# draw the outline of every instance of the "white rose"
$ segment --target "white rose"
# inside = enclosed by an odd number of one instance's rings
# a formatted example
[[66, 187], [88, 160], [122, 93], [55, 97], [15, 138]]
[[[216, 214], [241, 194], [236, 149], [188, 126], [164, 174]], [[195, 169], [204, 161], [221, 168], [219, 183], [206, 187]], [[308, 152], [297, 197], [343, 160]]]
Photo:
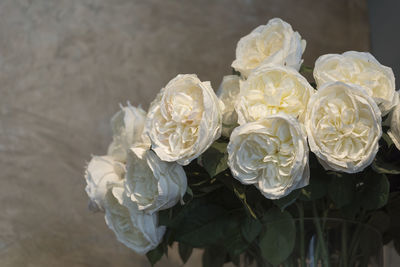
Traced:
[[400, 151], [400, 105], [399, 100], [400, 98], [399, 93], [396, 93], [397, 103], [396, 107], [393, 110], [391, 116], [390, 125], [390, 129], [388, 132], [388, 134], [391, 138], [393, 142]]
[[244, 184], [254, 184], [266, 198], [273, 199], [278, 199], [287, 195], [294, 190], [307, 185], [309, 180], [308, 150], [306, 136], [301, 124], [293, 117], [283, 114], [271, 115], [264, 119], [242, 125], [234, 129], [227, 148], [228, 154], [228, 163], [234, 177]]
[[245, 81], [241, 81], [239, 98], [236, 105], [236, 109], [238, 116], [238, 121], [240, 125], [261, 119], [273, 114], [283, 113], [298, 118], [300, 122], [304, 121], [305, 114], [310, 97], [315, 91], [304, 77], [300, 75], [297, 71], [291, 68], [267, 65], [263, 65], [253, 71]]
[[222, 125], [222, 109], [223, 105], [215, 94], [209, 82], [201, 82], [196, 75], [178, 75], [166, 85], [151, 104], [148, 112], [145, 130], [152, 142], [152, 148], [163, 161], [176, 161], [182, 165], [186, 165], [205, 151], [214, 141], [220, 137]]
[[108, 156], [94, 156], [89, 163], [86, 170], [85, 175], [86, 183], [87, 181], [86, 191], [91, 201], [89, 208], [95, 211], [99, 210], [104, 211], [104, 200], [106, 192], [110, 184], [115, 183], [122, 180], [124, 176], [125, 172], [125, 167], [122, 163], [115, 161], [112, 157]]
[[142, 147], [134, 147], [129, 150], [127, 162], [127, 169], [125, 185], [127, 196], [138, 205], [139, 210], [143, 210], [147, 213], [152, 213], [156, 211], [166, 209], [171, 207], [181, 200], [187, 189], [187, 180], [186, 175], [183, 169], [179, 164], [175, 163], [161, 161], [157, 155], [152, 151]]
[[129, 148], [138, 143], [150, 143], [143, 134], [143, 130], [145, 123], [146, 116], [146, 112], [139, 107], [131, 106], [128, 102], [128, 106], [124, 107], [121, 106], [121, 110], [115, 114], [111, 120], [111, 124], [113, 133], [113, 140], [108, 149], [108, 154], [112, 156], [117, 160], [124, 162], [126, 161], [127, 151]]
[[306, 46], [306, 41], [301, 39], [300, 33], [293, 31], [291, 25], [278, 18], [273, 18], [265, 25], [261, 25], [256, 28], [249, 34], [241, 38], [237, 44], [236, 53], [236, 59], [233, 61], [232, 66], [235, 70], [239, 71], [243, 76], [247, 77], [251, 71], [263, 63], [285, 66], [289, 66], [299, 70], [303, 60], [301, 58]]
[[310, 149], [314, 152], [325, 169], [353, 173], [359, 172], [372, 163], [378, 150], [378, 141], [382, 135], [381, 124], [381, 114], [378, 107], [372, 98], [365, 91], [361, 86], [347, 84], [340, 82], [324, 84], [311, 98], [307, 111], [305, 124], [307, 131]]
[[105, 219], [108, 226], [115, 234], [118, 240], [119, 241], [139, 254], [144, 254], [158, 246], [161, 242], [166, 229], [164, 226], [158, 226], [158, 213], [148, 214], [138, 210], [137, 206], [126, 195], [122, 185], [116, 185], [107, 191], [105, 202]]
[[224, 104], [223, 114], [222, 119], [222, 135], [228, 137], [229, 137], [232, 131], [237, 125], [238, 118], [237, 114], [235, 110], [235, 105], [240, 91], [239, 80], [240, 82], [240, 77], [236, 75], [223, 76], [223, 80], [221, 84], [217, 93], [218, 97]]
[[342, 54], [330, 54], [324, 55], [318, 58], [315, 64], [314, 73], [314, 77], [318, 86], [319, 87], [328, 82], [340, 81], [359, 85], [363, 87], [370, 96], [372, 96], [382, 112], [382, 116], [386, 115], [394, 106], [395, 96], [395, 78], [391, 68], [381, 65], [370, 53], [364, 52], [349, 51]]

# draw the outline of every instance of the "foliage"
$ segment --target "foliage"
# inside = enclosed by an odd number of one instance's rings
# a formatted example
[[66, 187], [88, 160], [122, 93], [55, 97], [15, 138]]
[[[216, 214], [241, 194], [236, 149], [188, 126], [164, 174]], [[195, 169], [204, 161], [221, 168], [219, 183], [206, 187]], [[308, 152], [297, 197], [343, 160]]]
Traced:
[[[159, 212], [159, 223], [168, 227], [168, 232], [161, 245], [147, 254], [152, 265], [161, 258], [162, 254], [167, 252], [166, 247], [174, 242], [179, 242], [179, 253], [183, 262], [187, 261], [191, 254], [193, 248], [204, 248], [203, 267], [221, 266], [227, 261], [237, 262], [238, 256], [244, 253], [247, 259], [252, 259], [260, 264], [265, 260], [275, 266], [279, 264], [289, 256], [294, 248], [294, 238], [296, 234], [293, 218], [297, 218], [301, 215], [307, 217], [316, 217], [312, 206], [316, 207], [317, 216], [350, 219], [370, 224], [382, 233], [385, 242], [394, 241], [396, 248], [400, 249], [400, 193], [390, 193], [390, 180], [399, 178], [396, 172], [382, 171], [383, 165], [379, 168], [372, 166], [357, 174], [348, 174], [324, 170], [314, 155], [310, 154], [311, 179], [308, 186], [294, 191], [279, 200], [268, 200], [253, 186], [244, 186], [233, 178], [227, 166], [226, 146], [228, 141], [220, 138], [202, 155], [201, 163], [194, 161], [185, 168], [188, 178], [189, 189], [184, 198], [186, 203]], [[385, 163], [397, 151], [383, 148], [378, 157], [385, 158]], [[299, 214], [298, 204], [304, 209]]]

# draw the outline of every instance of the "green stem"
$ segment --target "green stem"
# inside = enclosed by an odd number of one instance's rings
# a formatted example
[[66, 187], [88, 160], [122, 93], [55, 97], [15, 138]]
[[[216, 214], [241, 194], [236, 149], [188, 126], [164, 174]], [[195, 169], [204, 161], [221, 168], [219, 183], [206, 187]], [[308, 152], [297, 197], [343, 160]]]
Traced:
[[296, 203], [297, 205], [296, 204], [298, 211], [299, 215], [300, 231], [300, 254], [301, 260], [300, 265], [301, 267], [305, 267], [306, 266], [305, 255], [305, 242], [304, 223], [304, 210], [302, 202]]
[[318, 265], [320, 254], [320, 243], [317, 239], [316, 242], [315, 240], [316, 244], [314, 255], [314, 266], [320, 266]]
[[351, 266], [356, 263], [356, 259], [357, 259], [356, 255], [358, 247], [359, 247], [360, 237], [362, 233], [363, 224], [362, 223], [366, 216], [366, 214], [365, 210], [361, 210], [361, 214], [359, 216], [358, 220], [359, 222], [355, 231], [352, 237], [352, 241], [351, 242], [349, 252], [350, 250], [350, 255], [349, 259], [350, 265]]
[[318, 214], [315, 202], [314, 200], [312, 204], [313, 208], [313, 214], [314, 218], [313, 218], [315, 226], [316, 226], [319, 243], [321, 244], [321, 249], [323, 260], [323, 266], [328, 267], [329, 267], [329, 261], [327, 249], [326, 245], [324, 241], [324, 237], [320, 222], [318, 216]]
[[347, 226], [345, 220], [342, 225], [342, 235], [341, 239], [342, 245], [342, 252], [341, 259], [342, 265], [340, 266], [347, 267], [348, 265], [347, 247]]

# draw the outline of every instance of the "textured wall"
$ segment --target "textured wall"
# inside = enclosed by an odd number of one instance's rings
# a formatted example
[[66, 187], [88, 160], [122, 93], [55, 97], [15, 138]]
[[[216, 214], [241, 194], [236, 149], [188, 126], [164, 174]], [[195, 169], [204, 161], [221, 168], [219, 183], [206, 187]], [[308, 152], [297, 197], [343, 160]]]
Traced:
[[[109, 119], [118, 109], [118, 104], [129, 100], [133, 105], [141, 104], [146, 108], [159, 89], [178, 73], [197, 73], [202, 80], [210, 80], [215, 89], [224, 74], [229, 74], [236, 43], [240, 37], [272, 17], [279, 16], [291, 23], [308, 42], [304, 60], [309, 66], [320, 54], [350, 50], [369, 50], [369, 41], [365, 0], [303, 0], [260, 1], [218, 0], [175, 1], [153, 0], [60, 0], [56, 1], [34, 0], [1, 0], [0, 5], [0, 237], [0, 266], [25, 266], [94, 266], [148, 266], [145, 260], [118, 243], [105, 224], [102, 214], [93, 214], [87, 210], [87, 199], [84, 189], [83, 170], [91, 154], [103, 154], [111, 138]], [[173, 252], [169, 261], [165, 259], [159, 266], [177, 266], [181, 263]], [[195, 267], [200, 254], [196, 252], [190, 265]]]

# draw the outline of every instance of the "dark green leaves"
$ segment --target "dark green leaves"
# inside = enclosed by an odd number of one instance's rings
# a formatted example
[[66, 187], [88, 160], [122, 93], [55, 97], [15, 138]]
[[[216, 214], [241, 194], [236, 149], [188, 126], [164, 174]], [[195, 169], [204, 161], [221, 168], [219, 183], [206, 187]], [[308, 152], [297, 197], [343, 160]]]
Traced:
[[240, 222], [230, 222], [226, 227], [225, 231], [225, 235], [222, 242], [227, 251], [231, 257], [232, 258], [239, 255], [247, 249], [248, 245], [248, 244], [244, 239], [242, 235], [241, 230], [239, 223]]
[[328, 183], [330, 182], [330, 179], [326, 173], [325, 172], [324, 176], [320, 175], [321, 176], [315, 175], [311, 175], [310, 180], [310, 184], [305, 187], [301, 189], [300, 188], [301, 193], [299, 197], [300, 200], [309, 201], [320, 199], [326, 195], [328, 187]]
[[257, 219], [257, 217], [255, 213], [248, 203], [247, 200], [246, 194], [244, 189], [240, 189], [243, 187], [234, 186], [234, 192], [235, 194], [240, 200], [241, 201], [248, 212], [254, 219]]
[[275, 205], [279, 207], [282, 210], [280, 211], [284, 211], [286, 207], [287, 207], [294, 203], [300, 195], [301, 191], [299, 190], [294, 190], [288, 195], [284, 197], [273, 201]]
[[310, 178], [309, 185], [301, 189], [300, 188], [301, 193], [298, 199], [305, 201], [310, 201], [319, 199], [323, 197], [327, 194], [328, 184], [330, 182], [330, 178], [326, 171], [319, 163], [314, 153], [309, 153], [310, 159], [309, 158], [310, 169]]
[[368, 222], [368, 224], [372, 226], [381, 233], [383, 233], [389, 229], [391, 221], [389, 215], [384, 212], [385, 211], [380, 210], [378, 211], [373, 213], [370, 218]]
[[178, 248], [179, 254], [184, 264], [185, 263], [186, 263], [190, 257], [192, 253], [193, 249], [192, 247], [187, 245], [183, 243], [179, 243]]
[[295, 224], [293, 219], [291, 215], [286, 211], [282, 212], [277, 208], [271, 208], [265, 215], [263, 219], [266, 225], [266, 231], [262, 234], [259, 245], [261, 250], [261, 254], [263, 257], [265, 259], [273, 265], [277, 265], [281, 263], [288, 258], [288, 257], [292, 252], [295, 244], [296, 234]]
[[390, 186], [387, 177], [383, 174], [379, 174], [369, 171], [365, 177], [363, 181], [362, 202], [362, 207], [368, 210], [378, 209], [384, 206], [387, 202], [389, 196], [389, 192]]
[[214, 177], [228, 168], [227, 162], [228, 156], [226, 149], [228, 143], [216, 141], [211, 146], [211, 147], [204, 152], [201, 157], [201, 161], [204, 167], [212, 179]]
[[241, 73], [237, 71], [233, 68], [232, 69], [232, 75], [236, 75], [240, 77], [241, 75]]
[[164, 249], [161, 243], [158, 247], [148, 252], [146, 255], [148, 259], [152, 266], [159, 261], [162, 257], [164, 253]]
[[385, 174], [392, 175], [396, 175], [400, 174], [400, 154], [389, 135], [387, 133], [383, 133], [381, 138], [379, 142], [380, 148], [372, 164], [372, 168], [375, 172]]
[[389, 201], [386, 207], [385, 207], [390, 220], [390, 224], [389, 228], [384, 235], [385, 240], [386, 244], [388, 241], [393, 240], [394, 246], [398, 253], [400, 254], [400, 192], [394, 192], [390, 194], [390, 196]]
[[226, 255], [224, 248], [218, 247], [205, 248], [202, 258], [203, 267], [222, 267], [225, 261]]
[[340, 173], [333, 173], [332, 178], [329, 184], [328, 189], [328, 194], [331, 199], [335, 204], [337, 208], [340, 208], [351, 203], [353, 201], [355, 194], [355, 185], [354, 181], [353, 176]]
[[253, 242], [257, 236], [258, 236], [262, 229], [262, 225], [260, 221], [250, 217], [245, 217], [245, 218], [242, 223], [241, 227], [241, 231], [243, 236], [245, 240], [249, 243]]
[[208, 204], [203, 206], [191, 207], [184, 215], [184, 223], [179, 224], [179, 228], [177, 228], [175, 233], [177, 241], [189, 244], [194, 247], [202, 247], [207, 246], [214, 243], [216, 239], [217, 239], [223, 235], [223, 232], [227, 222], [227, 214], [225, 210], [217, 205]]
[[382, 160], [377, 157], [378, 158], [375, 158], [373, 164], [372, 162], [372, 167], [374, 171], [380, 174], [400, 174], [400, 162], [397, 162], [393, 163]]
[[313, 68], [304, 64], [302, 64], [299, 71], [301, 73], [311, 73], [313, 72]]

